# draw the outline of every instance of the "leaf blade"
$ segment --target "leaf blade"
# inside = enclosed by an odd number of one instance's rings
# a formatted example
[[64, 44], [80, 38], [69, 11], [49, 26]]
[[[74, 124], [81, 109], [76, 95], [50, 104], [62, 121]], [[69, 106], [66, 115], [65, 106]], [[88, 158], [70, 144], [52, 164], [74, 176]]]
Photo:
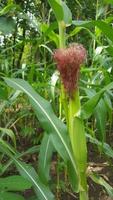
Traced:
[[50, 163], [52, 154], [54, 149], [52, 144], [51, 139], [49, 134], [45, 133], [41, 143], [39, 156], [38, 169], [40, 173], [39, 174], [40, 177], [43, 183], [48, 183], [49, 179], [50, 179], [49, 177]]
[[[23, 91], [28, 96], [32, 106], [34, 106], [33, 107], [40, 122], [47, 133], [51, 134], [52, 138], [53, 144], [60, 155], [64, 160], [65, 162], [70, 161], [73, 167], [73, 169], [75, 173], [76, 181], [77, 181], [75, 190], [78, 191], [79, 184], [78, 183], [78, 174], [75, 162], [73, 156], [72, 150], [69, 141], [69, 137], [67, 134], [67, 130], [65, 126], [62, 121], [57, 118], [53, 111], [51, 106], [49, 102], [36, 93], [32, 87], [25, 81], [21, 79], [14, 79], [4, 78], [7, 84], [15, 89]], [[57, 141], [57, 145], [56, 143]]]

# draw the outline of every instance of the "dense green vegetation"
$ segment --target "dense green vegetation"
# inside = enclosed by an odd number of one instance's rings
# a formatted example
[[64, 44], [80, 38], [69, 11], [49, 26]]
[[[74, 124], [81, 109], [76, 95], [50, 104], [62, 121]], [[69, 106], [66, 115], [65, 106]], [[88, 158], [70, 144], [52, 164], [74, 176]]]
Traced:
[[[0, 200], [54, 200], [70, 199], [91, 200], [113, 198], [113, 181], [108, 177], [112, 176], [113, 148], [113, 125], [112, 121], [113, 111], [113, 24], [113, 0], [107, 0], [103, 1], [99, 0], [94, 1], [72, 0], [63, 1], [61, 0], [6, 0], [1, 0], [0, 3]], [[99, 188], [99, 193], [92, 192], [92, 187], [96, 192]], [[101, 172], [107, 168], [107, 173]]]

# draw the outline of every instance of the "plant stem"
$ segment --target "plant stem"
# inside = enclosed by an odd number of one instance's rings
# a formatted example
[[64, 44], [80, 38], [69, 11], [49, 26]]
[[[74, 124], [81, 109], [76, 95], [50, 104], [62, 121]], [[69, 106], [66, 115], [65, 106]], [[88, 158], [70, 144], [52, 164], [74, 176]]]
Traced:
[[[98, 20], [98, 13], [99, 5], [99, 1], [97, 0], [96, 5], [96, 13], [95, 20]], [[95, 52], [96, 40], [94, 38], [93, 47], [93, 54]], [[95, 27], [95, 36], [96, 34], [96, 33], [98, 29], [99, 28]], [[96, 37], [96, 39], [97, 39], [97, 38]]]
[[79, 92], [76, 88], [72, 98], [69, 98], [69, 106], [68, 110], [69, 112], [68, 116], [69, 120], [69, 133], [72, 147], [76, 164], [78, 169], [80, 186], [80, 200], [88, 200], [87, 185], [86, 171], [87, 165], [87, 155], [86, 138], [84, 129], [84, 125], [82, 119], [79, 118], [80, 110], [81, 109], [80, 102]]
[[[68, 106], [67, 99], [67, 95], [64, 88], [63, 84], [61, 82], [61, 88], [60, 103], [60, 116], [61, 118], [62, 108], [63, 106], [64, 110], [67, 123], [68, 125]], [[65, 36], [66, 26], [64, 22], [65, 21], [61, 21], [58, 23], [59, 29], [59, 48], [65, 48]]]
[[65, 48], [65, 33], [66, 27], [64, 21], [60, 21], [58, 24], [59, 28], [59, 48]]
[[[68, 130], [69, 130], [69, 134], [73, 152], [75, 160], [78, 169], [80, 188], [80, 200], [88, 200], [87, 187], [86, 171], [87, 165], [87, 153], [86, 140], [83, 122], [82, 119], [79, 118], [80, 110], [81, 109], [80, 102], [79, 92], [78, 88], [76, 89], [75, 90], [73, 97], [69, 97], [64, 88], [63, 84], [61, 82], [61, 87], [60, 106], [61, 110], [63, 105], [66, 118]], [[59, 27], [59, 48], [65, 48], [65, 28], [66, 30], [65, 23], [62, 21], [58, 23]]]

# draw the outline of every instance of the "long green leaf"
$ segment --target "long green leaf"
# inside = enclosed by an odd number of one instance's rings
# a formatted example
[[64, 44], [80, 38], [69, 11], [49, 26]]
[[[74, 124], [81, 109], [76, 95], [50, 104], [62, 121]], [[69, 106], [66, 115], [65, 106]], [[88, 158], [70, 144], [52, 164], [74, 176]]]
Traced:
[[19, 90], [23, 91], [28, 96], [32, 106], [34, 106], [33, 107], [40, 122], [47, 133], [51, 134], [53, 144], [58, 152], [64, 160], [65, 161], [71, 162], [76, 179], [76, 186], [75, 190], [78, 191], [78, 178], [77, 171], [71, 148], [70, 146], [69, 139], [66, 128], [62, 121], [57, 118], [52, 109], [50, 103], [43, 98], [35, 92], [33, 88], [25, 81], [21, 79], [14, 79], [4, 78], [7, 84], [16, 89]]
[[18, 161], [18, 160], [14, 158], [14, 161], [21, 175], [26, 178], [30, 181], [31, 181], [33, 185], [38, 198], [41, 200], [54, 200], [54, 196], [53, 195], [49, 189], [49, 188], [44, 185], [40, 180], [39, 177], [34, 168], [29, 165], [26, 164], [26, 163]]
[[[34, 146], [23, 152], [18, 154], [17, 158], [16, 156], [17, 159], [21, 158], [26, 155], [29, 154], [31, 154], [39, 152], [39, 146], [37, 145], [38, 146]], [[7, 163], [7, 164], [3, 166], [1, 171], [0, 174], [0, 175], [4, 174], [4, 173], [7, 169], [13, 162], [13, 161], [11, 158]]]
[[39, 158], [38, 167], [39, 173], [40, 171], [39, 175], [44, 184], [48, 183], [49, 179], [50, 179], [49, 176], [50, 165], [52, 154], [54, 149], [52, 144], [51, 139], [49, 134], [45, 133], [43, 138], [42, 141], [40, 148]]
[[21, 175], [26, 179], [31, 182], [34, 187], [35, 191], [37, 195], [40, 199], [41, 200], [53, 200], [54, 198], [53, 194], [51, 192], [40, 180], [37, 173], [36, 172], [32, 166], [26, 164], [26, 163], [19, 161], [16, 157], [17, 157], [19, 156], [15, 154], [15, 156], [12, 153], [5, 143], [6, 142], [2, 143], [0, 140], [0, 151], [6, 154], [7, 155], [13, 160], [17, 167]]

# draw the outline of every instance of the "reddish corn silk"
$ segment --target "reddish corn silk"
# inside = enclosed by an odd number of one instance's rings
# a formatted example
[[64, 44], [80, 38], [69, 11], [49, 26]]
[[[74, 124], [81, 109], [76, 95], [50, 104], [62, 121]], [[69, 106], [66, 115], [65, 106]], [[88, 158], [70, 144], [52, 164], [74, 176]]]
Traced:
[[78, 77], [79, 69], [80, 71], [80, 66], [84, 61], [86, 57], [86, 51], [84, 47], [80, 44], [75, 44], [77, 43], [73, 44], [72, 44], [67, 48], [58, 49], [54, 52], [54, 56], [53, 57], [56, 63], [57, 63], [57, 67], [60, 73], [62, 82], [64, 86], [65, 89], [71, 98], [73, 95], [74, 90], [77, 88]]

